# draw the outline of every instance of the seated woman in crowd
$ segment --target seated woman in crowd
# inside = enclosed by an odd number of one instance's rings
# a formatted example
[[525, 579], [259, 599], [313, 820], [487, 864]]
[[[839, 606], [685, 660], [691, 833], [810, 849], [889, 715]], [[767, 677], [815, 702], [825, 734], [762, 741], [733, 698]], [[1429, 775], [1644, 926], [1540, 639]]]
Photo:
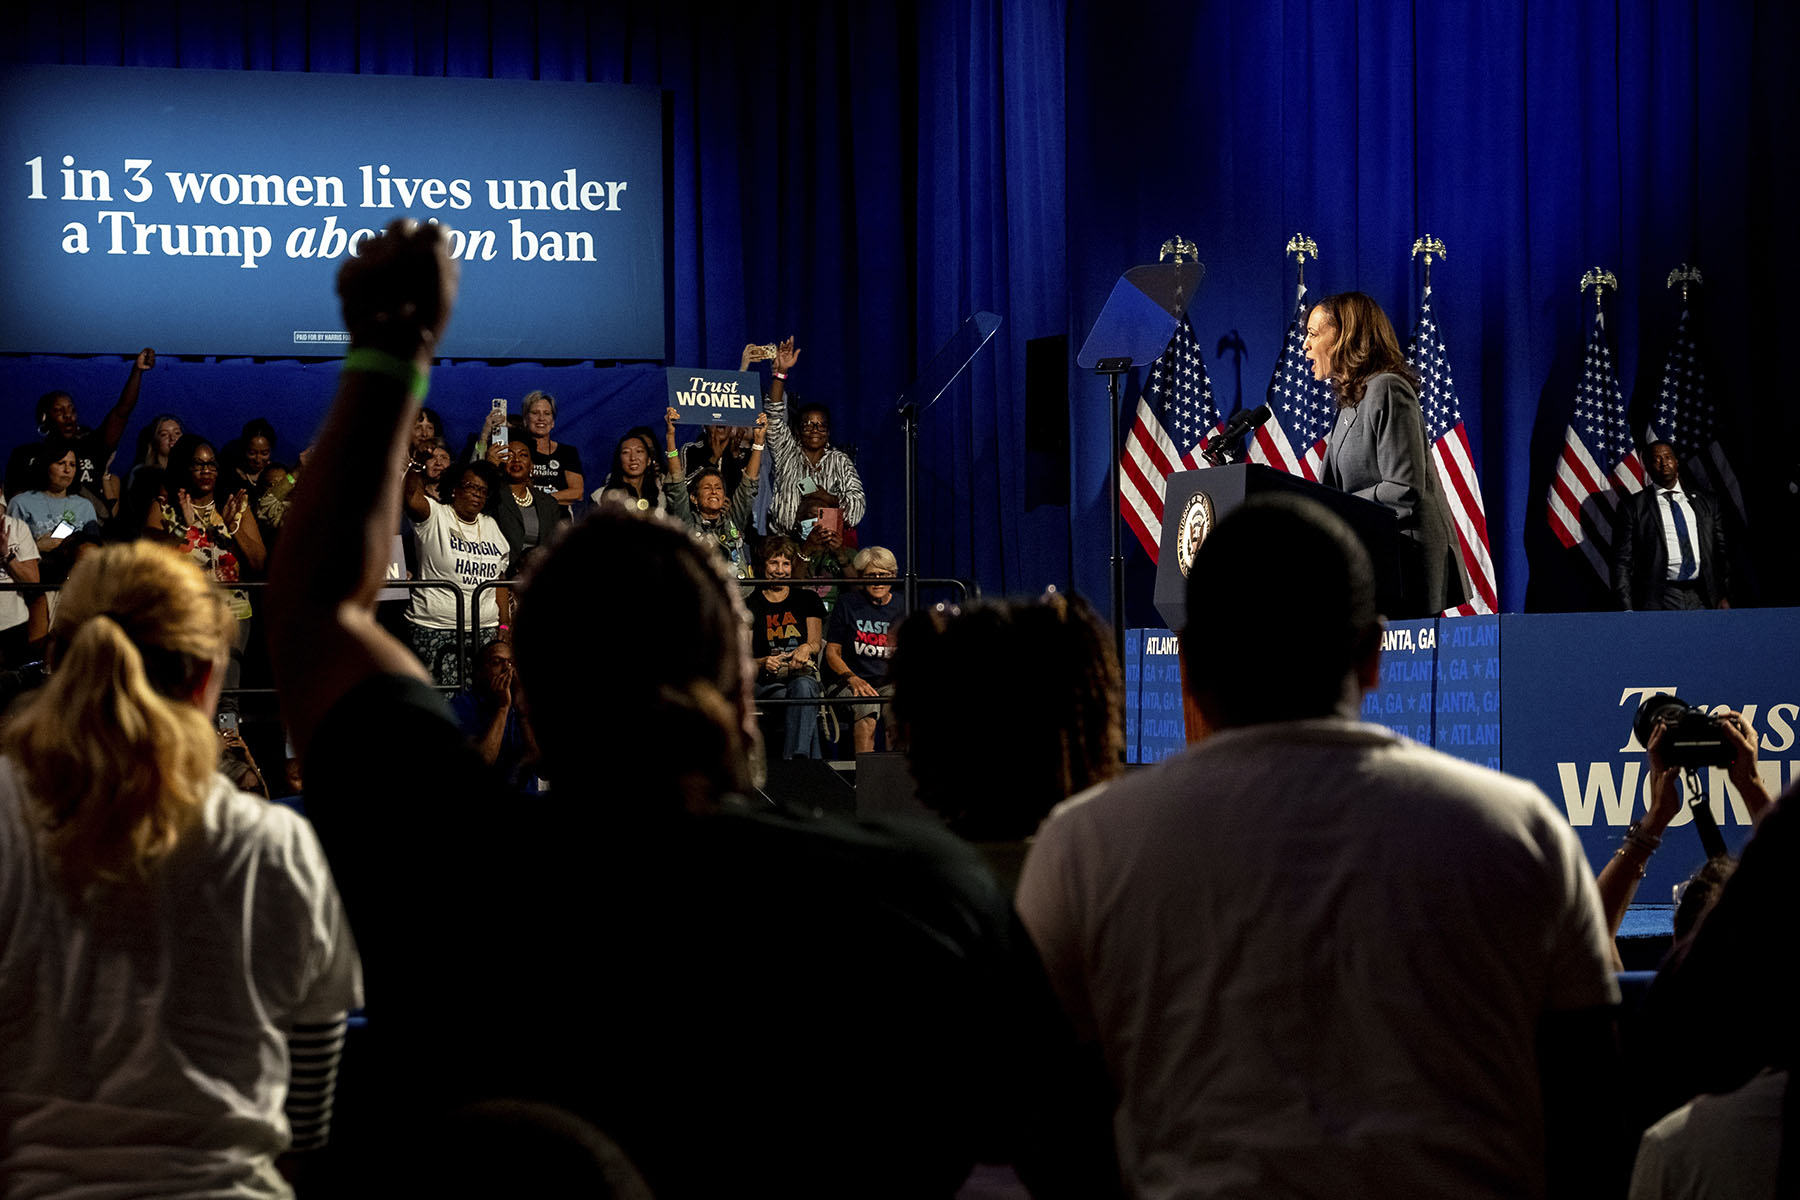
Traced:
[[154, 417], [139, 435], [134, 466], [148, 466], [161, 470], [167, 467], [169, 453], [185, 431], [181, 420], [173, 413], [161, 413]]
[[[484, 513], [490, 495], [503, 486], [487, 463], [456, 463], [445, 474], [451, 500], [445, 504], [428, 498], [424, 488], [422, 466], [415, 458], [406, 473], [402, 507], [414, 526], [420, 580], [451, 580], [462, 593], [462, 604], [445, 588], [415, 588], [405, 614], [413, 650], [442, 687], [460, 687], [464, 675], [458, 640], [458, 619], [474, 607], [476, 586], [505, 577], [511, 549], [494, 518]], [[510, 622], [511, 592], [503, 588], [483, 592], [475, 619], [478, 645], [494, 640]]]
[[[48, 599], [44, 594], [0, 589], [0, 669], [13, 670], [32, 660], [32, 650], [44, 638], [48, 628]], [[40, 583], [39, 554], [28, 525], [19, 517], [0, 511], [0, 584], [34, 585]]]
[[327, 862], [310, 825], [290, 811], [235, 791], [215, 770], [221, 747], [212, 725], [234, 622], [220, 593], [174, 550], [139, 541], [94, 550], [69, 576], [50, 647], [53, 672], [7, 729], [0, 771], [0, 912], [7, 913], [0, 963], [0, 1171], [10, 1195], [290, 1196], [275, 1159], [290, 1147], [317, 1146], [327, 1128], [345, 1011], [361, 1004], [359, 959]]
[[261, 499], [264, 489], [263, 476], [278, 442], [276, 431], [268, 420], [259, 416], [246, 423], [239, 437], [224, 448], [226, 490], [245, 489], [253, 506]]
[[562, 516], [562, 510], [552, 495], [533, 486], [535, 460], [529, 435], [519, 430], [501, 450], [500, 470], [506, 486], [494, 490], [489, 496], [486, 513], [495, 519], [511, 550], [507, 578], [519, 578], [527, 561], [536, 550], [548, 542]]
[[[757, 699], [809, 700], [820, 696], [818, 663], [823, 650], [824, 607], [812, 590], [789, 586], [785, 581], [793, 576], [798, 552], [791, 540], [775, 535], [764, 541], [761, 554], [762, 576], [775, 582], [754, 590], [745, 598], [751, 621], [751, 654], [758, 667], [753, 691]], [[781, 752], [783, 759], [820, 757], [817, 705], [795, 704], [777, 708], [785, 730]]]
[[255, 513], [272, 548], [274, 533], [284, 521], [291, 494], [297, 483], [297, 472], [285, 463], [271, 461], [265, 469], [262, 478], [262, 493], [255, 506]]
[[600, 490], [593, 497], [596, 503], [610, 502], [623, 504], [641, 511], [663, 510], [665, 502], [659, 479], [663, 472], [655, 446], [654, 433], [646, 426], [638, 426], [618, 440], [610, 471]]
[[786, 423], [786, 382], [800, 355], [791, 337], [778, 345], [770, 391], [765, 407], [770, 419], [768, 439], [773, 461], [768, 528], [794, 538], [810, 554], [842, 543], [844, 531], [860, 524], [866, 511], [863, 486], [854, 463], [846, 453], [830, 446], [830, 420], [824, 405], [803, 404], [798, 412], [799, 438]]
[[[750, 552], [743, 532], [748, 530], [759, 483], [758, 477], [764, 445], [762, 440], [770, 418], [765, 414], [758, 414], [749, 462], [728, 504], [723, 478], [716, 470], [703, 469], [691, 485], [672, 470], [662, 484], [669, 515], [686, 524], [695, 534], [715, 545], [721, 554], [731, 562], [740, 579], [750, 574]], [[671, 406], [665, 412], [667, 456], [672, 466], [680, 462], [676, 439], [677, 410]]]
[[[959, 611], [940, 608], [914, 613], [900, 626], [890, 673], [894, 695], [893, 716], [915, 780], [919, 800], [940, 814], [955, 833], [981, 846], [1009, 895], [1017, 882], [1025, 845], [1053, 806], [1121, 772], [1124, 747], [1123, 686], [1111, 632], [1082, 598], [1050, 594], [1034, 602], [984, 604]], [[983, 676], [1003, 680], [1012, 699], [1001, 701], [968, 684], [975, 663]]]
[[496, 768], [511, 789], [523, 793], [534, 793], [541, 790], [537, 772], [539, 752], [521, 700], [511, 642], [496, 639], [481, 648], [469, 685], [449, 699], [450, 711], [485, 763]]
[[413, 423], [412, 445], [415, 450], [422, 448], [435, 440], [443, 442], [447, 446], [451, 443], [447, 430], [439, 413], [431, 407], [421, 407]]
[[[870, 701], [854, 705], [853, 745], [858, 754], [875, 749], [875, 728], [883, 707], [879, 699], [894, 695], [888, 674], [894, 643], [894, 631], [905, 614], [905, 602], [895, 599], [892, 582], [897, 576], [897, 560], [888, 549], [874, 545], [857, 552], [852, 565], [860, 583], [846, 583], [829, 618], [825, 649], [826, 672], [835, 683], [834, 694], [847, 693]], [[890, 749], [896, 742], [896, 724], [887, 722], [887, 741]]]
[[555, 426], [556, 402], [547, 392], [533, 390], [522, 401], [523, 424], [531, 439], [533, 471], [532, 485], [555, 499], [563, 518], [569, 516], [569, 506], [583, 498], [585, 491], [582, 460], [578, 449], [571, 444], [556, 442], [550, 435]]
[[34, 487], [11, 498], [9, 508], [12, 514], [23, 519], [29, 527], [41, 554], [52, 555], [69, 534], [97, 523], [98, 513], [90, 499], [72, 492], [78, 469], [76, 444], [59, 435], [52, 435], [44, 441], [33, 465]]
[[[238, 583], [261, 572], [266, 564], [266, 548], [245, 490], [230, 491], [221, 504], [219, 498], [220, 465], [215, 447], [203, 438], [188, 434], [173, 447], [161, 501], [148, 509], [144, 527], [172, 537], [210, 580], [224, 584]], [[225, 688], [239, 687], [243, 653], [248, 644], [253, 607], [247, 591], [235, 590], [228, 594], [231, 610], [238, 623], [225, 676]]]

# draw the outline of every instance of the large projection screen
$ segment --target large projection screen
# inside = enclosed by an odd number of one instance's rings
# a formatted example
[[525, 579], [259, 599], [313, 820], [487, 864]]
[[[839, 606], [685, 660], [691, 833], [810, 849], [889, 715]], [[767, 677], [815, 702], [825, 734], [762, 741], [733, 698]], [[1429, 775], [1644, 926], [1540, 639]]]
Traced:
[[446, 357], [658, 360], [665, 354], [662, 98], [656, 89], [618, 85], [232, 71], [76, 67], [0, 68], [0, 127], [5, 167], [0, 222], [6, 240], [7, 296], [0, 308], [0, 351], [19, 353], [125, 353], [145, 345], [183, 355], [334, 356], [347, 348], [332, 285], [335, 270], [359, 237], [402, 215], [448, 225], [462, 268], [462, 297], [440, 353]]

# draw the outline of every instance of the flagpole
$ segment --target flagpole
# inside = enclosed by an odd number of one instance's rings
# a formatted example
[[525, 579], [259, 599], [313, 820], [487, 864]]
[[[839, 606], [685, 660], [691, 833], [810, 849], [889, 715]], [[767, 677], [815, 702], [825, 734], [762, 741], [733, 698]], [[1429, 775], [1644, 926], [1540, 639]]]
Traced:
[[1117, 661], [1123, 673], [1125, 658], [1125, 627], [1122, 543], [1120, 530], [1124, 515], [1118, 511], [1120, 492], [1120, 424], [1122, 417], [1119, 388], [1120, 376], [1131, 369], [1131, 357], [1102, 358], [1095, 368], [1096, 373], [1107, 376], [1109, 393], [1110, 431], [1110, 498], [1115, 510], [1110, 525], [1110, 602]]

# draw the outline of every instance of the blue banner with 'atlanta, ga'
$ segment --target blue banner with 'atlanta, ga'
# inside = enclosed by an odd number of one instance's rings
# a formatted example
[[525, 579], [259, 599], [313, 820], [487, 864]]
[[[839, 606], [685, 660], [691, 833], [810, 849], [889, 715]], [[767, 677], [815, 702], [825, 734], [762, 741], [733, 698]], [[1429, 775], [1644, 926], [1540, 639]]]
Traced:
[[[1534, 781], [1569, 820], [1596, 872], [1614, 852], [1626, 828], [1648, 810], [1650, 782], [1646, 752], [1632, 734], [1632, 719], [1643, 700], [1659, 692], [1672, 693], [1708, 713], [1730, 707], [1748, 722], [1758, 746], [1758, 774], [1772, 796], [1800, 779], [1800, 609], [1765, 609], [1682, 613], [1529, 614], [1395, 622], [1384, 632], [1380, 681], [1364, 698], [1361, 716], [1445, 753]], [[1127, 743], [1130, 762], [1154, 762], [1186, 744], [1180, 701], [1178, 638], [1162, 630], [1131, 630], [1127, 639]], [[1669, 828], [1638, 892], [1638, 902], [1670, 904], [1673, 889], [1705, 861], [1691, 814], [1684, 809]], [[1701, 786], [1729, 850], [1739, 850], [1751, 833], [1750, 814], [1722, 768], [1701, 771]]]
[[335, 272], [360, 242], [400, 215], [446, 225], [463, 286], [441, 354], [469, 358], [661, 359], [665, 328], [661, 92], [619, 85], [276, 72], [36, 66], [0, 69], [0, 233], [15, 297], [0, 309], [0, 351], [24, 353], [119, 353], [149, 344], [170, 354], [330, 357], [347, 346], [332, 285]]

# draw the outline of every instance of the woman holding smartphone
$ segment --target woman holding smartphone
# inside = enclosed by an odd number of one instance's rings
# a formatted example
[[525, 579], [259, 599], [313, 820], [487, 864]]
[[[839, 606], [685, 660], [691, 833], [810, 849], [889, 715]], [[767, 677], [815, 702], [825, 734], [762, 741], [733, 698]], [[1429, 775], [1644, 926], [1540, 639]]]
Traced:
[[97, 513], [89, 499], [70, 492], [79, 471], [76, 443], [59, 435], [51, 435], [44, 443], [35, 463], [37, 487], [12, 498], [9, 511], [24, 520], [30, 528], [40, 554], [48, 554], [58, 549], [69, 535], [98, 521]]

